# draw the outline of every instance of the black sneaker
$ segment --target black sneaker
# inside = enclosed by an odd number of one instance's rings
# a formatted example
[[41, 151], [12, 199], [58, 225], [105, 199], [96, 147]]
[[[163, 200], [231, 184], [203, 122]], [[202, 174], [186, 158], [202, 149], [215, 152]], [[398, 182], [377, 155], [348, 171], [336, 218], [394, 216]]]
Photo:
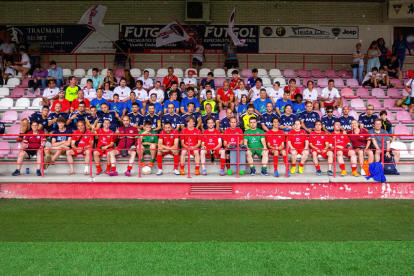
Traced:
[[17, 176], [20, 175], [20, 171], [16, 169], [12, 174], [13, 176]]
[[36, 172], [37, 176], [42, 176], [41, 170], [37, 170]]

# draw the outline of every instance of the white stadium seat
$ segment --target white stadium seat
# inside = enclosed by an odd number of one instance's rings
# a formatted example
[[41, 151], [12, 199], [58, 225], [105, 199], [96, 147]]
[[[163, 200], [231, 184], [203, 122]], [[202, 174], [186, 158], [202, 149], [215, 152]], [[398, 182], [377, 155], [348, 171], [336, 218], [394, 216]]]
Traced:
[[30, 105], [30, 99], [26, 98], [19, 98], [19, 100], [18, 98], [14, 107], [11, 107], [11, 109], [25, 109], [29, 107]]
[[211, 73], [211, 70], [207, 68], [201, 68], [199, 74], [201, 75], [198, 77], [202, 78], [207, 77], [207, 75], [210, 71]]
[[168, 69], [164, 68], [160, 68], [162, 69], [158, 69], [157, 72], [157, 77], [164, 77], [168, 75]]
[[137, 68], [134, 68], [130, 70], [130, 72], [132, 76], [132, 77], [137, 78], [141, 76], [141, 70]]
[[13, 99], [9, 98], [4, 98], [0, 100], [0, 109], [8, 109], [12, 107], [13, 105]]
[[80, 83], [79, 84], [79, 85], [84, 86], [86, 86], [87, 80], [90, 78], [82, 78]]
[[150, 78], [154, 78], [155, 76], [155, 70], [151, 68], [147, 68], [147, 69], [144, 69], [144, 71], [147, 70], [149, 72], [149, 76]]
[[263, 81], [262, 85], [265, 87], [271, 87], [273, 86], [271, 80], [269, 78], [265, 77], [263, 77], [262, 80]]
[[[87, 72], [86, 76], [92, 76], [92, 69], [89, 69]], [[99, 73], [99, 72], [98, 71], [98, 73]]]
[[281, 85], [282, 89], [285, 85], [286, 87], [286, 80], [283, 78], [278, 77], [280, 78], [275, 78], [273, 82], [273, 84], [277, 81], [279, 81]]
[[[237, 69], [231, 69], [230, 68], [227, 72], [227, 76], [228, 78], [232, 78], [232, 72]], [[238, 72], [238, 76], [240, 79], [240, 72], [242, 71], [238, 70], [237, 70]]]
[[75, 69], [73, 73], [74, 76], [79, 77], [84, 77], [85, 75], [86, 74], [84, 69]]
[[65, 69], [67, 68], [63, 69], [63, 77], [67, 77], [71, 76], [71, 72], [72, 73], [70, 69]]
[[271, 69], [269, 72], [269, 76], [273, 78], [279, 78], [283, 76], [280, 70], [278, 69]]
[[414, 142], [411, 142], [410, 147], [410, 152], [413, 156], [414, 154]]
[[400, 150], [400, 154], [401, 158], [406, 158], [411, 156], [411, 155], [408, 150], [406, 144], [402, 142], [394, 141], [396, 142], [391, 143], [390, 148], [393, 149]]
[[4, 87], [11, 87], [13, 88], [18, 86], [19, 84], [20, 86], [20, 79], [16, 78], [10, 78], [8, 81], [7, 85], [4, 85]]
[[32, 106], [27, 109], [34, 110], [39, 110], [39, 104], [42, 100], [42, 98], [37, 98], [33, 100], [32, 105]]
[[9, 95], [10, 93], [9, 89], [6, 87], [1, 87], [0, 90], [0, 98], [2, 98]]
[[184, 75], [183, 70], [179, 68], [174, 68], [174, 75], [178, 77], [181, 77], [181, 79]]
[[106, 68], [101, 71], [101, 76], [106, 77], [107, 75], [107, 70], [109, 69]]
[[224, 78], [226, 77], [225, 70], [220, 68], [216, 68], [218, 69], [214, 69], [214, 72], [213, 70], [214, 77], [224, 77]]
[[258, 69], [258, 77], [264, 78], [262, 77], [268, 77], [268, 74], [266, 70], [264, 69]]

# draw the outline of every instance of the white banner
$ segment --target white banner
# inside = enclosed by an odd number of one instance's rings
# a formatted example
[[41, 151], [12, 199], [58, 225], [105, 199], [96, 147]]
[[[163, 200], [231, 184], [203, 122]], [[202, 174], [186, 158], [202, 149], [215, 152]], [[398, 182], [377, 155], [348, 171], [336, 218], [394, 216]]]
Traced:
[[403, 1], [389, 1], [388, 8], [388, 19], [414, 19], [414, 1], [405, 1], [401, 0]]
[[235, 46], [240, 46], [244, 44], [245, 43], [245, 39], [239, 40], [234, 32], [234, 25], [236, 13], [236, 8], [234, 8], [229, 19], [228, 33], [229, 35], [232, 39]]
[[157, 36], [156, 41], [156, 47], [160, 47], [169, 44], [185, 40], [190, 39], [190, 37], [182, 26], [176, 21], [174, 21], [166, 26], [160, 30]]
[[346, 26], [324, 25], [285, 25], [265, 26], [265, 25], [260, 27], [260, 38], [309, 38], [332, 39], [359, 39], [359, 26]]
[[102, 24], [103, 19], [105, 15], [107, 8], [106, 6], [98, 5], [94, 5], [86, 11], [83, 15], [81, 19], [77, 24], [86, 26], [87, 27], [97, 32], [99, 32], [99, 31], [103, 25]]

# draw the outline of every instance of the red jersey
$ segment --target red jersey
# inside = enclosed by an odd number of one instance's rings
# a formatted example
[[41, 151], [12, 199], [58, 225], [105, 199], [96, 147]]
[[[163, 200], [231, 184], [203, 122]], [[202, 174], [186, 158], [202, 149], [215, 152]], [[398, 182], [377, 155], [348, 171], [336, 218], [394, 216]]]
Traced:
[[72, 141], [76, 141], [80, 140], [77, 147], [85, 147], [89, 145], [90, 145], [91, 139], [92, 141], [92, 136], [86, 134], [91, 134], [90, 130], [86, 130], [83, 134], [78, 130], [77, 130], [73, 132]]
[[167, 76], [165, 76], [162, 83], [165, 87], [165, 88], [169, 88], [171, 87], [171, 83], [174, 81], [176, 81], [179, 86], [179, 82], [177, 77], [173, 75], [171, 78], [168, 74]]
[[230, 88], [232, 89], [236, 89], [238, 88], [238, 84], [241, 79], [239, 78], [235, 78], [237, 79], [232, 78], [230, 81]]
[[89, 100], [85, 98], [83, 100], [79, 100], [78, 98], [76, 99], [74, 99], [71, 104], [71, 108], [75, 108], [73, 109], [76, 110], [79, 108], [79, 103], [83, 101], [85, 104], [85, 108], [89, 108], [90, 106], [90, 102]]
[[[97, 147], [99, 150], [102, 146], [106, 146], [113, 142], [114, 142], [114, 138], [112, 134], [114, 133], [113, 131], [109, 130], [107, 132], [102, 128], [96, 131], [97, 134], [102, 134], [106, 136], [98, 136], [98, 142]], [[111, 148], [113, 148], [112, 146]]]
[[172, 129], [169, 135], [165, 130], [161, 131], [158, 138], [163, 140], [163, 145], [170, 147], [174, 146], [174, 141], [175, 139], [179, 139], [179, 136], [175, 134], [179, 134], [178, 130]]
[[[299, 90], [297, 87], [293, 93], [291, 93], [291, 100], [294, 100], [294, 96], [297, 94], [301, 94], [300, 90]], [[284, 91], [290, 90], [290, 87], [289, 86], [285, 86]]]
[[[308, 140], [308, 134], [303, 130], [295, 131], [297, 130], [292, 130], [288, 133], [291, 134], [295, 135], [293, 136], [288, 136], [289, 141], [290, 141], [293, 148], [298, 149], [304, 149], [305, 147], [305, 141]], [[304, 135], [301, 135], [302, 134]]]
[[202, 142], [204, 142], [207, 149], [213, 149], [217, 147], [218, 145], [222, 140], [222, 136], [220, 131], [216, 129], [213, 129], [213, 131], [206, 130], [202, 133], [205, 134], [210, 134], [208, 135], [203, 136], [203, 138]]
[[271, 147], [280, 147], [285, 140], [285, 136], [283, 131], [279, 130], [278, 131], [270, 130], [268, 131], [267, 131], [265, 136], [266, 140], [266, 142], [270, 144]]
[[227, 128], [224, 132], [224, 134], [232, 134], [230, 135], [223, 135], [223, 141], [226, 141], [228, 145], [237, 145], [237, 137], [239, 137], [239, 144], [241, 140], [242, 142], [243, 140], [243, 132], [240, 128], [236, 128], [235, 130], [230, 129], [232, 128]]
[[[41, 130], [38, 130], [37, 134], [39, 134], [39, 136], [25, 136], [23, 140], [24, 142], [28, 144], [27, 148], [30, 149], [39, 149], [41, 146], [41, 142], [46, 140], [46, 136], [40, 136], [40, 134], [45, 134], [45, 132]], [[27, 134], [33, 134], [33, 132], [32, 130], [26, 133]]]
[[62, 113], [66, 111], [69, 111], [70, 109], [70, 102], [68, 100], [64, 99], [63, 101], [59, 101], [59, 99], [58, 99], [54, 101], [53, 100], [52, 108], [51, 106], [51, 111], [55, 111], [55, 105], [58, 103], [60, 103], [62, 107], [61, 111], [59, 112], [63, 112]]
[[[346, 148], [347, 145], [350, 145], [350, 141], [347, 135], [346, 135], [341, 132], [342, 133], [332, 133], [330, 136], [330, 145], [335, 146], [340, 146], [344, 148]], [[336, 144], [335, 142], [336, 139]]]
[[193, 146], [197, 145], [198, 141], [200, 141], [202, 137], [196, 134], [201, 134], [201, 131], [198, 129], [194, 128], [193, 130], [188, 130], [190, 129], [186, 128], [185, 129], [181, 131], [180, 138], [182, 140], [183, 140], [185, 145], [189, 146]]
[[309, 138], [309, 142], [314, 146], [319, 149], [324, 149], [327, 141], [329, 145], [330, 140], [329, 135], [323, 132], [320, 132], [318, 133], [314, 131], [310, 134]]
[[[364, 128], [359, 130], [361, 131], [359, 132], [360, 136], [353, 135], [348, 137], [352, 143], [352, 146], [354, 149], [358, 147], [366, 147], [367, 143], [367, 140], [371, 137], [363, 134], [368, 134], [368, 131]], [[348, 131], [348, 134], [355, 134], [353, 129], [352, 131]]]
[[227, 91], [224, 91], [223, 87], [220, 87], [217, 91], [217, 96], [220, 96], [222, 101], [230, 101], [230, 97], [234, 95], [233, 91], [230, 87]]

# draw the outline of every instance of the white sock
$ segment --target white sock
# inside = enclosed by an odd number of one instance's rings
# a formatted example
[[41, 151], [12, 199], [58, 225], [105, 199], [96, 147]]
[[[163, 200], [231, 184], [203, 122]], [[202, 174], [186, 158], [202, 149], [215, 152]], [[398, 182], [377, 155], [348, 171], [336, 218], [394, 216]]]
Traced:
[[88, 173], [89, 171], [89, 166], [85, 166], [85, 173]]
[[342, 108], [338, 108], [338, 112], [339, 112], [341, 116], [342, 114]]
[[323, 116], [324, 115], [326, 114], [325, 109], [326, 108], [320, 108], [320, 110]]

